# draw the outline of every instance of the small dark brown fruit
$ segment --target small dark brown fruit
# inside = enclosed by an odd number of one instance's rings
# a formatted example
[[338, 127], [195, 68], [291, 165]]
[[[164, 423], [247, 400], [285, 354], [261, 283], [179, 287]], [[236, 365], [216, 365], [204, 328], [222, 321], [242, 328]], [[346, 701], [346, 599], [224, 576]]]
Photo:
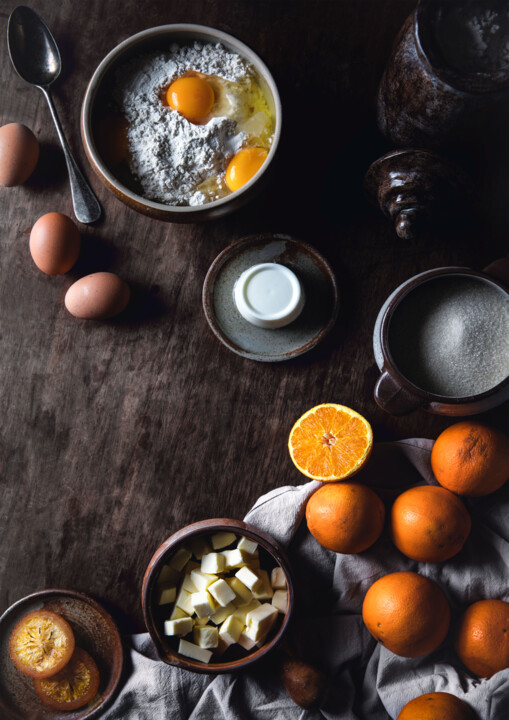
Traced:
[[308, 709], [320, 707], [325, 699], [327, 691], [327, 679], [322, 673], [312, 666], [302, 661], [290, 658], [283, 661], [280, 672], [281, 677], [284, 687], [294, 702], [304, 709]]

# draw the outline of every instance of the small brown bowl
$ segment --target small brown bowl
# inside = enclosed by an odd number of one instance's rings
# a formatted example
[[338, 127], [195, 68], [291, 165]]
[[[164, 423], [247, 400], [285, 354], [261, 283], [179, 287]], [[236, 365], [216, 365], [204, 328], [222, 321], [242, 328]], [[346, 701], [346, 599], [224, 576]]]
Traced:
[[[81, 115], [81, 132], [85, 151], [93, 169], [107, 188], [129, 207], [141, 213], [160, 220], [179, 223], [198, 222], [222, 217], [244, 205], [262, 189], [267, 180], [280, 138], [282, 113], [281, 103], [276, 84], [266, 65], [249, 47], [232, 36], [218, 30], [204, 26], [189, 24], [174, 24], [149, 28], [130, 37], [118, 45], [104, 58], [95, 71], [88, 85], [83, 101]], [[99, 151], [96, 135], [97, 120], [108, 101], [110, 84], [114, 82], [115, 71], [129, 59], [156, 50], [166, 51], [173, 43], [188, 43], [196, 40], [213, 43], [220, 43], [249, 62], [254, 68], [275, 119], [275, 127], [273, 141], [267, 158], [256, 175], [240, 189], [223, 198], [198, 206], [174, 206], [147, 199], [132, 189], [113, 171]]]
[[[289, 562], [284, 551], [268, 534], [251, 525], [235, 519], [215, 518], [194, 523], [183, 528], [172, 535], [159, 547], [151, 559], [144, 576], [142, 590], [142, 604], [144, 619], [158, 655], [163, 662], [187, 670], [203, 673], [230, 673], [244, 668], [259, 660], [272, 650], [280, 641], [290, 621], [294, 605], [294, 585]], [[193, 537], [215, 533], [220, 531], [229, 531], [241, 536], [245, 536], [257, 542], [276, 564], [282, 568], [286, 576], [288, 593], [288, 607], [275, 633], [271, 633], [268, 640], [258, 649], [250, 652], [243, 657], [220, 662], [206, 664], [181, 655], [177, 651], [162, 633], [161, 622], [156, 616], [155, 592], [157, 588], [157, 581], [162, 567], [180, 546]]]

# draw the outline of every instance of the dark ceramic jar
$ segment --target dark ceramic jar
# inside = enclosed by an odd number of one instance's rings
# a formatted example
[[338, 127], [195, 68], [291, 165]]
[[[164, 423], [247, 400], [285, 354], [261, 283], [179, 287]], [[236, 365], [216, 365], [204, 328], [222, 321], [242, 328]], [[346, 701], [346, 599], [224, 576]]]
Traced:
[[394, 145], [426, 148], [465, 147], [471, 141], [480, 142], [491, 124], [499, 121], [501, 112], [507, 112], [509, 105], [509, 21], [506, 0], [462, 0], [453, 3], [442, 0], [420, 0], [417, 9], [405, 22], [397, 37], [379, 87], [377, 105], [377, 117], [380, 130]]

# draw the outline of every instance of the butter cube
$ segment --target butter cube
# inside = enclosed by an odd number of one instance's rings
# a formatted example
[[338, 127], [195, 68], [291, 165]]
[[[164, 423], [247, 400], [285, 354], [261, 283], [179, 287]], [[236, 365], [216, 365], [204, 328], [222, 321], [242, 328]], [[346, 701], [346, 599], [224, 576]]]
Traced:
[[159, 575], [157, 582], [159, 586], [165, 585], [166, 586], [175, 586], [179, 583], [180, 575], [178, 571], [169, 565], [164, 565]]
[[214, 600], [206, 590], [190, 594], [190, 602], [197, 615], [201, 618], [208, 617], [213, 614], [217, 606]]
[[253, 589], [253, 595], [255, 598], [260, 600], [272, 598], [274, 592], [271, 586], [269, 578], [267, 571], [259, 569], [255, 571], [262, 583], [262, 588], [258, 589], [258, 588]]
[[281, 590], [277, 589], [274, 593], [272, 600], [272, 605], [281, 613], [286, 613], [288, 604], [288, 594], [286, 590]]
[[195, 623], [195, 625], [200, 626], [205, 626], [209, 622], [209, 618], [208, 617], [200, 618], [196, 616], [193, 619]]
[[175, 552], [170, 561], [170, 566], [179, 572], [182, 571], [187, 562], [189, 561], [192, 556], [192, 552], [185, 547], [183, 547]]
[[220, 549], [226, 547], [234, 542], [236, 538], [235, 534], [231, 532], [223, 532], [214, 533], [211, 537], [212, 546], [214, 550]]
[[223, 555], [219, 553], [210, 553], [203, 556], [201, 562], [201, 572], [207, 574], [217, 574], [224, 571], [225, 559]]
[[176, 587], [171, 587], [169, 588], [162, 588], [159, 593], [158, 605], [162, 605], [167, 604], [174, 602], [176, 598]]
[[225, 560], [225, 570], [231, 570], [229, 569], [239, 568], [247, 564], [249, 561], [250, 556], [245, 553], [237, 548], [223, 551], [221, 553]]
[[201, 564], [192, 560], [189, 560], [184, 569], [184, 571], [186, 575], [190, 575], [191, 571], [194, 569], [200, 569]]
[[235, 594], [235, 598], [232, 602], [237, 606], [247, 603], [251, 601], [253, 596], [250, 590], [236, 577], [230, 577], [225, 579], [226, 583], [228, 584]]
[[232, 602], [235, 598], [235, 593], [223, 579], [219, 579], [208, 587], [208, 592], [210, 593], [220, 606], [225, 607]]
[[238, 619], [246, 626], [246, 622], [247, 614], [261, 605], [259, 601], [253, 598], [250, 602], [242, 606], [240, 606], [234, 611], [233, 615]]
[[252, 649], [256, 646], [257, 643], [247, 636], [243, 630], [237, 642], [242, 647], [246, 650], [248, 651]]
[[181, 586], [181, 588], [185, 590], [190, 593], [197, 592], [197, 588], [196, 587], [192, 581], [191, 576], [189, 574], [185, 575], [185, 576]]
[[254, 555], [257, 550], [258, 545], [259, 544], [243, 536], [239, 541], [237, 545], [238, 549], [250, 555]]
[[194, 608], [191, 602], [191, 593], [183, 589], [181, 589], [177, 597], [176, 602], [177, 607], [181, 608], [187, 615], [191, 616], [194, 612]]
[[208, 627], [195, 627], [193, 631], [193, 638], [195, 643], [202, 648], [215, 648], [218, 646], [219, 638], [218, 629], [215, 627], [206, 626]]
[[171, 620], [188, 617], [190, 616], [183, 610], [176, 605], [175, 605], [172, 610], [172, 611], [170, 615], [170, 620]]
[[274, 589], [286, 589], [287, 585], [286, 577], [284, 572], [281, 567], [277, 566], [272, 569], [271, 576], [271, 584]]
[[193, 554], [197, 560], [201, 560], [204, 555], [211, 552], [211, 549], [204, 536], [197, 536], [189, 541], [189, 545], [191, 550]]
[[222, 624], [219, 629], [219, 637], [228, 645], [230, 645], [237, 642], [242, 632], [244, 627], [242, 622], [233, 616], [229, 616]]
[[191, 617], [181, 618], [182, 619], [169, 620], [165, 621], [164, 626], [164, 631], [165, 635], [172, 636], [176, 635], [181, 636], [187, 635], [188, 633], [192, 631], [194, 623]]
[[209, 619], [216, 625], [220, 625], [225, 619], [234, 613], [236, 609], [233, 604], [230, 604], [225, 607], [220, 607], [211, 615]]
[[180, 639], [178, 651], [181, 655], [206, 663], [209, 663], [213, 653], [209, 650], [199, 647], [193, 643], [182, 639]]
[[274, 624], [278, 614], [277, 609], [268, 603], [264, 603], [247, 614], [245, 634], [252, 640], [257, 643], [263, 640]]
[[263, 583], [257, 575], [247, 567], [242, 567], [235, 575], [241, 582], [253, 592], [254, 589], [262, 591], [263, 587]]
[[198, 569], [191, 571], [191, 580], [196, 588], [197, 591], [201, 591], [205, 590], [213, 583], [218, 579], [216, 575], [212, 575], [203, 573]]
[[218, 659], [222, 656], [227, 649], [228, 649], [229, 645], [219, 636], [218, 645], [214, 652], [214, 657]]

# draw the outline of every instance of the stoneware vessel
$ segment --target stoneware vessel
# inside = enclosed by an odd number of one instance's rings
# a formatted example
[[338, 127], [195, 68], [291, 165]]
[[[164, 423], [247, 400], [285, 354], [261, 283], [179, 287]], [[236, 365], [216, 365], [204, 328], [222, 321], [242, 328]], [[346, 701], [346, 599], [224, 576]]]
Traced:
[[414, 239], [433, 222], [452, 222], [466, 207], [468, 198], [472, 192], [472, 183], [465, 170], [453, 161], [435, 152], [408, 148], [390, 152], [376, 160], [367, 170], [364, 181], [364, 187], [368, 197], [394, 224], [397, 235], [404, 240]]
[[509, 60], [503, 50], [509, 34], [509, 19], [507, 15], [507, 3], [502, 0], [461, 0], [449, 3], [442, 0], [420, 0], [414, 13], [406, 20], [397, 37], [379, 87], [377, 109], [379, 129], [394, 145], [427, 148], [464, 147], [471, 142], [480, 143], [482, 134], [489, 134], [488, 126], [506, 108], [509, 98]]
[[[123, 650], [120, 635], [115, 623], [107, 611], [93, 599], [75, 591], [56, 589], [47, 589], [34, 593], [19, 600], [6, 610], [0, 619], [0, 717], [4, 720], [26, 720], [30, 718], [40, 718], [46, 720], [90, 720], [101, 717], [117, 691], [122, 674], [123, 664]], [[55, 710], [43, 705], [35, 693], [31, 678], [21, 674], [14, 666], [9, 656], [9, 637], [16, 623], [26, 614], [43, 608], [61, 615], [71, 626], [78, 646], [90, 653], [99, 668], [100, 682], [98, 694], [89, 704], [76, 710]]]
[[[217, 518], [200, 521], [184, 527], [165, 540], [152, 557], [144, 575], [142, 590], [142, 607], [145, 622], [159, 657], [165, 663], [187, 670], [203, 673], [230, 673], [242, 669], [266, 656], [279, 643], [288, 627], [294, 606], [294, 585], [291, 568], [285, 552], [271, 536], [256, 527], [239, 520], [223, 518]], [[288, 591], [288, 607], [275, 633], [271, 633], [266, 643], [259, 648], [242, 657], [225, 662], [210, 663], [206, 664], [180, 655], [161, 631], [161, 622], [156, 618], [157, 607], [156, 600], [157, 580], [163, 566], [174, 552], [193, 537], [200, 535], [208, 535], [221, 531], [229, 531], [253, 540], [269, 555], [275, 565], [279, 565], [285, 573]]]
[[[221, 31], [204, 26], [191, 24], [174, 24], [151, 28], [136, 34], [122, 42], [109, 53], [96, 69], [88, 85], [83, 101], [81, 115], [81, 132], [85, 151], [93, 169], [108, 189], [127, 205], [138, 212], [160, 220], [174, 222], [198, 222], [222, 217], [244, 205], [262, 189], [267, 180], [280, 138], [282, 117], [280, 97], [274, 80], [266, 65], [250, 48], [235, 38]], [[105, 112], [111, 97], [115, 71], [132, 57], [157, 50], [167, 51], [173, 43], [188, 43], [196, 40], [213, 43], [219, 43], [243, 57], [256, 69], [259, 81], [275, 119], [275, 129], [271, 149], [259, 172], [239, 190], [221, 199], [199, 206], [172, 206], [146, 199], [126, 185], [129, 180], [120, 177], [112, 171], [98, 149], [97, 136], [97, 126]]]
[[[451, 279], [462, 277], [476, 278], [501, 292], [509, 298], [506, 281], [509, 276], [509, 260], [503, 259], [485, 268], [485, 272], [478, 272], [468, 268], [454, 267], [444, 267], [427, 271], [411, 278], [398, 287], [386, 300], [379, 313], [374, 327], [373, 344], [375, 359], [381, 373], [374, 390], [374, 399], [381, 408], [394, 415], [404, 415], [418, 408], [422, 408], [432, 413], [449, 416], [467, 416], [483, 412], [500, 404], [509, 398], [509, 375], [488, 390], [471, 395], [458, 396], [440, 395], [427, 391], [413, 384], [397, 367], [392, 353], [389, 332], [390, 326], [397, 310], [404, 306], [404, 302], [415, 290], [423, 287], [425, 283], [438, 278]], [[417, 313], [414, 321], [418, 327], [420, 318]]]

